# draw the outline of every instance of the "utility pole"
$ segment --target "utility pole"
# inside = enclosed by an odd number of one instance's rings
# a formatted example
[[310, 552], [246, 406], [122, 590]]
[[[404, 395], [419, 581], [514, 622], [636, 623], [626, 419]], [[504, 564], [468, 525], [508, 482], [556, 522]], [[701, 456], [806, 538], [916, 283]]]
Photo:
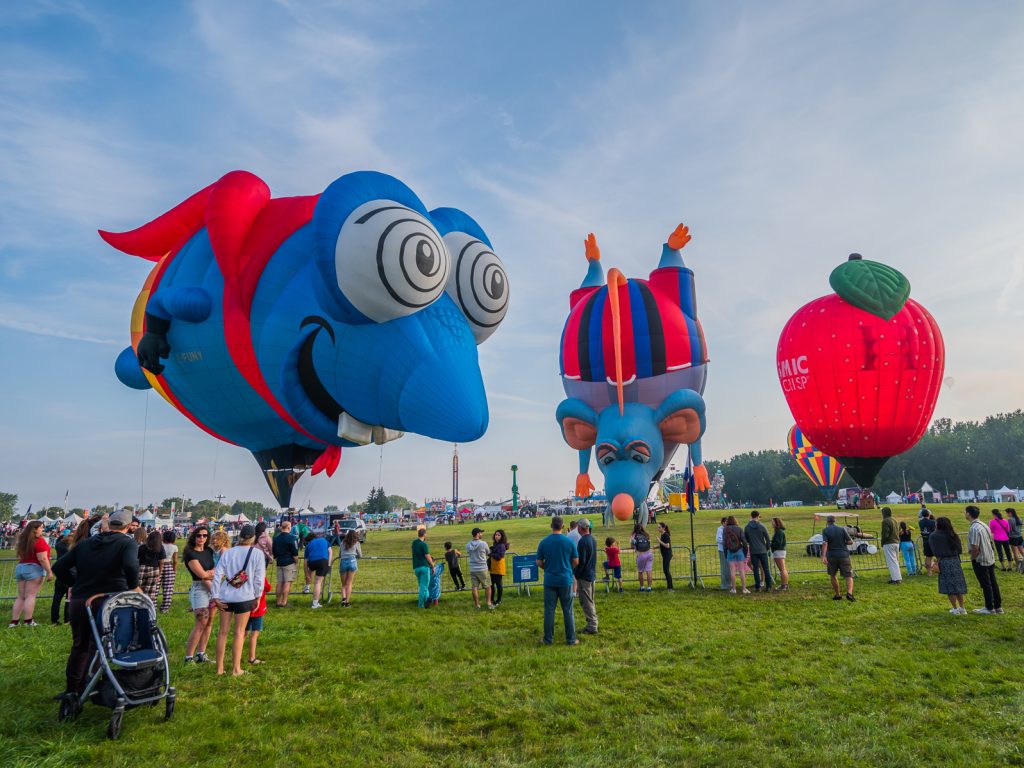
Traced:
[[452, 489], [453, 511], [454, 515], [458, 515], [458, 484], [459, 466], [457, 448], [457, 444], [454, 444], [452, 466]]
[[519, 491], [517, 483], [517, 465], [513, 464], [511, 470], [513, 475], [512, 490], [512, 512], [514, 516], [518, 516], [519, 506]]

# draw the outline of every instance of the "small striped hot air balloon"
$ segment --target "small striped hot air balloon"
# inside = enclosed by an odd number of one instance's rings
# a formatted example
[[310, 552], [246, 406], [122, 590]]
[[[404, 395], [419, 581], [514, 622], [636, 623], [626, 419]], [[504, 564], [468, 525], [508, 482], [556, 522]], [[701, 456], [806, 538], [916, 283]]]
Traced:
[[812, 444], [795, 424], [790, 430], [787, 437], [788, 449], [801, 468], [814, 485], [817, 486], [826, 500], [831, 500], [844, 474], [844, 467], [834, 458], [826, 454]]

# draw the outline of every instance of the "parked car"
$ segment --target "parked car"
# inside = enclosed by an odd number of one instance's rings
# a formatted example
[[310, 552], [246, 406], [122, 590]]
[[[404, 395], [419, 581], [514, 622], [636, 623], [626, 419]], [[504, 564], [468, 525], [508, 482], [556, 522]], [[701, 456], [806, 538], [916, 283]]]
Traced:
[[340, 529], [339, 537], [343, 537], [350, 530], [356, 530], [359, 542], [364, 543], [366, 539], [367, 528], [365, 522], [360, 518], [341, 518], [334, 521], [332, 521], [329, 536], [333, 537], [334, 533], [334, 524], [337, 523]]

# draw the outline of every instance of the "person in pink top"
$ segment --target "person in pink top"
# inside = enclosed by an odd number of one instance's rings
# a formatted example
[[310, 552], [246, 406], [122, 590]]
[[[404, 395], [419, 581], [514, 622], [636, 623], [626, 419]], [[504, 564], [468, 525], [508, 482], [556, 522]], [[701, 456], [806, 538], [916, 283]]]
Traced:
[[[1009, 541], [1010, 524], [1003, 517], [999, 509], [993, 509], [991, 513], [992, 517], [989, 522], [989, 527], [993, 537], [1000, 564], [1000, 569], [1006, 571], [1011, 570], [1015, 564]], [[1004, 552], [1006, 564], [1004, 566]]]

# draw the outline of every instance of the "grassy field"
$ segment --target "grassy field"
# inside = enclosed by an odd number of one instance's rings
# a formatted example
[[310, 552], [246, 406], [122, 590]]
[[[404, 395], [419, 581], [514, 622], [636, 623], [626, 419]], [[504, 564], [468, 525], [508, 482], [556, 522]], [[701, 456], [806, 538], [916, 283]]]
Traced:
[[[445, 595], [439, 608], [421, 612], [408, 597], [364, 596], [345, 612], [335, 604], [321, 611], [307, 610], [308, 597], [296, 599], [297, 610], [268, 612], [260, 656], [268, 663], [238, 681], [215, 677], [211, 666], [184, 666], [179, 655], [192, 620], [181, 597], [161, 623], [175, 648], [172, 673], [180, 694], [176, 716], [166, 724], [159, 709], [129, 710], [120, 742], [104, 740], [108, 711], [90, 705], [75, 724], [58, 725], [52, 695], [61, 690], [69, 633], [61, 627], [7, 630], [0, 634], [0, 766], [114, 765], [323, 766], [340, 760], [365, 765], [620, 766], [785, 764], [790, 765], [1024, 765], [1016, 733], [1024, 713], [1019, 647], [1024, 611], [1024, 576], [999, 573], [1006, 615], [951, 617], [932, 577], [906, 578], [902, 587], [889, 586], [885, 570], [858, 577], [858, 603], [832, 603], [823, 573], [797, 576], [789, 594], [732, 596], [708, 589], [598, 594], [600, 633], [575, 648], [540, 646], [541, 598], [510, 593], [495, 612], [475, 611], [469, 594]], [[546, 520], [503, 521], [515, 551], [528, 552], [545, 531]], [[370, 533], [366, 554], [407, 554], [410, 533]], [[809, 510], [785, 510], [791, 541], [810, 533]], [[449, 535], [462, 548], [472, 525], [431, 530], [432, 551]], [[698, 517], [698, 541], [712, 542], [717, 512]], [[666, 517], [678, 543], [689, 543], [685, 514]], [[969, 572], [968, 608], [980, 605], [980, 592]], [[913, 507], [896, 512], [912, 520]]]

